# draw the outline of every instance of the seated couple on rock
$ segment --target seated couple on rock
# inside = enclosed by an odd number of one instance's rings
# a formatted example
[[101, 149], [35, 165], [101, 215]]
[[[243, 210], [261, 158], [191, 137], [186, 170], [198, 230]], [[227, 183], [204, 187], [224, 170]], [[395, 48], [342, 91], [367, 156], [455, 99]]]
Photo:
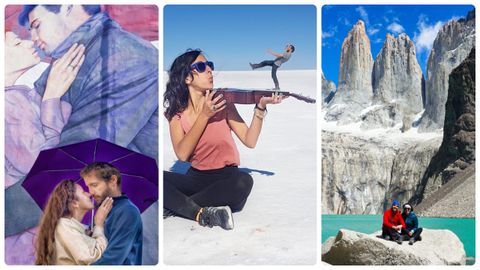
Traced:
[[391, 208], [386, 210], [383, 217], [382, 234], [382, 238], [389, 240], [395, 241], [400, 245], [404, 240], [408, 240], [411, 246], [416, 241], [421, 241], [421, 237], [420, 235], [424, 229], [418, 227], [418, 219], [412, 208], [411, 204], [403, 204], [403, 213], [399, 211], [400, 203], [396, 200], [394, 200]]

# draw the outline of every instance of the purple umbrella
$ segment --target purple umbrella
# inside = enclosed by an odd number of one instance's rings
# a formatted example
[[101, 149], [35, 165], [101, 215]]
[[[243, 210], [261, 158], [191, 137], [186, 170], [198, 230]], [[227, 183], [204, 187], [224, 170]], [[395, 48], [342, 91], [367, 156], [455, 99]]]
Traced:
[[145, 210], [158, 199], [158, 169], [156, 161], [152, 158], [125, 148], [119, 146], [101, 139], [92, 140], [69, 145], [47, 150], [41, 151], [30, 171], [23, 182], [22, 185], [39, 206], [43, 209], [47, 201], [50, 194], [58, 183], [66, 179], [73, 179], [86, 190], [88, 190], [83, 180], [80, 176], [80, 171], [87, 165], [96, 161], [108, 162], [117, 168], [120, 172], [122, 176], [122, 192], [126, 194], [131, 201], [139, 208], [141, 213]]

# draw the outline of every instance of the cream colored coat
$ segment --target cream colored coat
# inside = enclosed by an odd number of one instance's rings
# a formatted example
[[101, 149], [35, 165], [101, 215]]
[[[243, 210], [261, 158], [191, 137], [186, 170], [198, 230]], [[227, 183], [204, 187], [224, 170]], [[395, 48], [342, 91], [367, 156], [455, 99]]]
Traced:
[[104, 233], [103, 227], [95, 226], [94, 228], [92, 238], [85, 233], [85, 228], [80, 222], [73, 218], [61, 218], [56, 228], [55, 235], [55, 239], [56, 257], [55, 264], [62, 265], [87, 265], [93, 263], [101, 257], [106, 248], [108, 243]]

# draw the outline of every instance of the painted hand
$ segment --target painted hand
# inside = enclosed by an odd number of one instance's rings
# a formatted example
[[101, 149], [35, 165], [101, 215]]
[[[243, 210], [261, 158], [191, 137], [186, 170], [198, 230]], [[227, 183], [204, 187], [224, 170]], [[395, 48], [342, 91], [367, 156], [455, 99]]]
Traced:
[[82, 64], [83, 64], [85, 57], [84, 55], [85, 49], [84, 45], [78, 45], [75, 43], [64, 55], [53, 63], [47, 81], [46, 88], [43, 100], [54, 98], [59, 98], [63, 96], [68, 90], [75, 79]]

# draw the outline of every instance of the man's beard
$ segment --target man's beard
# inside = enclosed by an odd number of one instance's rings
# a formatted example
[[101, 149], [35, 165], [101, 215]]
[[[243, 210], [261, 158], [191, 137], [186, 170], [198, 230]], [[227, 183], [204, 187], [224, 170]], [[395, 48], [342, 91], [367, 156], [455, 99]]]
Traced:
[[110, 189], [108, 187], [102, 195], [101, 194], [100, 202], [98, 202], [95, 198], [95, 208], [97, 209], [103, 202], [107, 197], [112, 197], [111, 194], [112, 193]]

